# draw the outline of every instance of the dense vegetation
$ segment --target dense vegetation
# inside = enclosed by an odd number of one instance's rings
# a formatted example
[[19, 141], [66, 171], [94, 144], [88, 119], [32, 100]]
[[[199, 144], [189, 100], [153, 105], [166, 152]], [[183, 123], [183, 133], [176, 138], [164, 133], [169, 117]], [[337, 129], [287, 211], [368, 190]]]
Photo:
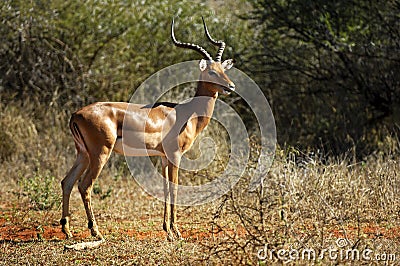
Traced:
[[2, 107], [29, 102], [42, 106], [53, 107], [52, 112], [64, 110], [68, 113], [87, 103], [99, 100], [127, 101], [134, 90], [143, 80], [156, 71], [171, 64], [199, 57], [189, 51], [181, 52], [170, 43], [169, 27], [172, 16], [179, 16], [179, 35], [182, 39], [200, 43], [211, 50], [203, 35], [200, 15], [205, 16], [213, 32], [220, 38], [224, 38], [229, 46], [224, 57], [234, 57], [238, 68], [242, 69], [258, 82], [272, 106], [277, 124], [279, 142], [303, 148], [324, 148], [326, 152], [337, 154], [355, 148], [359, 157], [379, 149], [385, 152], [393, 149], [393, 140], [399, 131], [400, 82], [398, 78], [400, 67], [399, 17], [400, 5], [398, 1], [340, 1], [335, 3], [327, 1], [276, 1], [256, 0], [246, 3], [239, 1], [231, 5], [232, 12], [228, 12], [221, 3], [198, 2], [194, 5], [188, 1], [50, 1], [7, 1], [1, 3], [1, 23], [0, 33], [3, 39], [0, 49], [0, 91]]
[[369, 153], [378, 148], [385, 151], [392, 150], [390, 138], [398, 134], [400, 117], [400, 80], [398, 74], [400, 70], [400, 1], [394, 1], [283, 1], [276, 1], [258, 0], [253, 3], [254, 10], [245, 16], [256, 28], [254, 52], [247, 53], [247, 60], [250, 70], [262, 85], [270, 99], [278, 122], [278, 137], [291, 143], [295, 140], [302, 146], [322, 146], [334, 153], [340, 153], [355, 147], [358, 155]]

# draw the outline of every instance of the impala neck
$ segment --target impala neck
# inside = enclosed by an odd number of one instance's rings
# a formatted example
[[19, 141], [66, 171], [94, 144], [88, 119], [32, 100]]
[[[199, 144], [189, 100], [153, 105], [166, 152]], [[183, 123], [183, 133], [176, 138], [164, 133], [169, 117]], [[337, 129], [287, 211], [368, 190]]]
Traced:
[[213, 84], [212, 83], [204, 82], [199, 81], [197, 87], [196, 93], [194, 97], [193, 102], [200, 105], [200, 106], [196, 108], [194, 108], [198, 110], [197, 114], [199, 115], [197, 125], [197, 129], [201, 131], [202, 130], [207, 126], [210, 121], [211, 118], [213, 113], [215, 104], [218, 94], [219, 93], [215, 92], [214, 93], [210, 91], [209, 86], [213, 86]]
[[216, 93], [211, 92], [210, 87], [214, 86], [214, 84], [209, 82], [199, 81], [197, 87], [196, 94], [195, 92], [195, 97], [201, 96], [210, 97], [214, 99], [214, 103], [218, 95], [218, 93], [214, 92]]

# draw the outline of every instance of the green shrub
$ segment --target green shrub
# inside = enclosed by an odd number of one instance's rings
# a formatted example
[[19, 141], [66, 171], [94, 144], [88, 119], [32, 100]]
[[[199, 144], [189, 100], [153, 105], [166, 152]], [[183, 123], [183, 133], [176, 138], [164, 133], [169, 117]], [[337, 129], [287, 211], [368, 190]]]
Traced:
[[56, 182], [56, 178], [48, 172], [42, 173], [38, 171], [31, 177], [22, 177], [19, 182], [20, 186], [23, 190], [24, 195], [27, 195], [30, 201], [33, 205], [33, 208], [39, 210], [48, 210], [53, 208], [56, 204], [60, 202], [59, 194], [55, 187]]

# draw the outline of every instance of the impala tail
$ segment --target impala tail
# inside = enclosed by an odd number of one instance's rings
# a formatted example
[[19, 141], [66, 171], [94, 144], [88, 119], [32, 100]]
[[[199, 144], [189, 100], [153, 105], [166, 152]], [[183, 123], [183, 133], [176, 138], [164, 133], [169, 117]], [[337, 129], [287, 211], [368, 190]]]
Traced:
[[88, 150], [82, 134], [80, 130], [76, 121], [77, 116], [75, 112], [71, 117], [69, 126], [73, 136], [76, 148], [78, 153], [80, 152], [84, 152], [86, 155]]

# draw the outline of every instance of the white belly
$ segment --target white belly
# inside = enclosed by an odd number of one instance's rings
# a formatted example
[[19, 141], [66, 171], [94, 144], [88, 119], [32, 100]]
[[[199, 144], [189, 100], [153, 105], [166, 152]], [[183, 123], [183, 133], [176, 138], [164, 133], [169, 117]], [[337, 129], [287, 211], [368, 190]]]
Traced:
[[165, 155], [162, 152], [155, 150], [129, 146], [125, 143], [123, 144], [122, 138], [118, 138], [114, 146], [114, 152], [125, 155], [126, 156], [161, 156]]

